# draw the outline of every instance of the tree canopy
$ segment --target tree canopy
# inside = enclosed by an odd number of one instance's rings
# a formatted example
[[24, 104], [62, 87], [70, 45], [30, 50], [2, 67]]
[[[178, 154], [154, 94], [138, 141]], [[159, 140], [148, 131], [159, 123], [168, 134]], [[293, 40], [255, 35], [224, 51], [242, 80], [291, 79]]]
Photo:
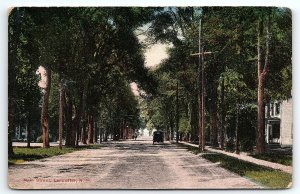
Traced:
[[[103, 135], [105, 140], [111, 134], [115, 139], [127, 137], [130, 129], [135, 130], [142, 126], [164, 130], [167, 139], [172, 139], [176, 133], [178, 138], [195, 142], [199, 141], [199, 122], [201, 104], [199, 98], [200, 90], [204, 96], [204, 119], [206, 123], [206, 141], [217, 147], [219, 141], [222, 148], [226, 142], [224, 138], [237, 138], [235, 132], [239, 122], [242, 127], [249, 123], [249, 129], [244, 130], [242, 137], [257, 136], [257, 126], [246, 119], [257, 119], [254, 110], [257, 105], [260, 81], [257, 72], [261, 64], [267, 64], [267, 73], [263, 82], [263, 103], [291, 98], [292, 84], [292, 32], [291, 11], [286, 8], [264, 7], [48, 7], [18, 7], [10, 11], [8, 32], [9, 68], [9, 148], [17, 126], [27, 127], [34, 139], [41, 135], [48, 137], [48, 129], [52, 140], [57, 140], [61, 132], [67, 146], [78, 146], [79, 136], [84, 143], [87, 135], [90, 143], [97, 141], [97, 137]], [[149, 26], [145, 32], [147, 45], [159, 42], [171, 45], [168, 51], [169, 57], [162, 61], [155, 69], [148, 69], [144, 66], [146, 45], [140, 42], [136, 32], [138, 28]], [[49, 83], [47, 90], [40, 90], [37, 85], [38, 77], [34, 74], [40, 65], [46, 69]], [[138, 87], [146, 93], [138, 98], [132, 93], [130, 86], [132, 82], [137, 83]], [[202, 20], [201, 47], [199, 49], [199, 24]], [[200, 66], [206, 72], [202, 82], [199, 78], [201, 72]], [[205, 87], [202, 92], [199, 86], [204, 83]], [[255, 144], [256, 138], [251, 138], [252, 143]], [[202, 62], [199, 60], [202, 50]]]

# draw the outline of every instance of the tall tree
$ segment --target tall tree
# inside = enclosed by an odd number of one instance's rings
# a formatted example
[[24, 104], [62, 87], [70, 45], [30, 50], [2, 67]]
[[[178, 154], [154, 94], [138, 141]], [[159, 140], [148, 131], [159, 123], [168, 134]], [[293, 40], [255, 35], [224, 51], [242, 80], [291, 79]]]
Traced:
[[265, 80], [268, 73], [268, 69], [269, 63], [271, 34], [272, 26], [271, 13], [269, 13], [268, 16], [267, 30], [266, 41], [266, 50], [264, 64], [263, 66], [262, 61], [262, 45], [263, 27], [263, 20], [262, 16], [258, 22], [257, 49], [258, 63], [257, 61], [258, 71], [258, 136], [256, 148], [256, 153], [259, 154], [264, 152], [264, 99], [264, 90]]
[[43, 135], [43, 146], [44, 148], [48, 148], [50, 147], [49, 138], [49, 125], [48, 121], [49, 115], [48, 116], [49, 101], [51, 86], [51, 70], [49, 66], [45, 66], [44, 70], [45, 81], [45, 85], [42, 90], [43, 95], [42, 110], [41, 119], [41, 123]]
[[14, 127], [18, 121], [21, 126], [26, 126], [27, 132], [27, 145], [29, 148], [32, 134], [35, 135], [35, 131], [31, 133], [33, 126], [35, 126], [38, 119], [37, 114], [39, 111], [39, 104], [38, 104], [40, 96], [37, 86], [37, 78], [35, 75], [35, 71], [37, 67], [36, 59], [38, 55], [36, 52], [36, 43], [33, 37], [33, 23], [32, 19], [24, 8], [16, 8], [11, 11], [9, 18], [9, 63], [8, 67], [9, 87], [8, 95], [9, 99], [9, 110], [8, 108], [9, 116], [9, 152], [11, 152], [11, 138], [14, 134]]
[[9, 56], [8, 75], [8, 109], [8, 155], [9, 157], [13, 155], [14, 154], [12, 146], [12, 138], [14, 131], [14, 126], [15, 102], [16, 88], [15, 90], [16, 80], [16, 69], [18, 64], [17, 61], [17, 52], [19, 45], [18, 45], [20, 38], [20, 27], [21, 21], [20, 12], [19, 8], [17, 8], [12, 10], [9, 19], [9, 24], [10, 22], [8, 34], [9, 34], [9, 53], [8, 58]]

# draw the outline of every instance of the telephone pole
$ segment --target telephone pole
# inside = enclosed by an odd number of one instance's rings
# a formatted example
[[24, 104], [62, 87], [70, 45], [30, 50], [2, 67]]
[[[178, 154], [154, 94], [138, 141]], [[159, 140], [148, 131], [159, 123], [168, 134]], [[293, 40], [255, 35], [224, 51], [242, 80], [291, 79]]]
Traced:
[[219, 51], [209, 52], [211, 51], [205, 51], [204, 53], [204, 40], [202, 33], [202, 21], [200, 18], [199, 25], [199, 48], [198, 53], [194, 53], [189, 55], [192, 56], [198, 56], [199, 61], [198, 70], [198, 95], [199, 121], [199, 149], [201, 152], [204, 151], [205, 145], [205, 71], [204, 56], [209, 54], [222, 53], [229, 44], [230, 46], [230, 41]]
[[199, 127], [199, 149], [201, 152], [204, 151], [205, 145], [205, 72], [204, 55], [209, 54], [213, 54], [213, 52], [204, 52], [203, 45], [202, 40], [203, 42], [202, 33], [202, 21], [200, 18], [199, 27], [199, 48], [198, 53], [191, 54], [191, 56], [198, 56], [199, 63], [198, 68], [198, 105], [199, 117], [198, 121]]
[[203, 141], [205, 134], [205, 130], [204, 132], [205, 124], [202, 122], [206, 120], [205, 119], [204, 111], [203, 110], [205, 109], [204, 98], [204, 84], [203, 82], [204, 78], [204, 74], [203, 51], [201, 42], [202, 34], [202, 21], [200, 18], [199, 27], [199, 50], [199, 58], [198, 73], [199, 91], [198, 95], [199, 113], [199, 149], [201, 152], [205, 150], [204, 149], [205, 144]]

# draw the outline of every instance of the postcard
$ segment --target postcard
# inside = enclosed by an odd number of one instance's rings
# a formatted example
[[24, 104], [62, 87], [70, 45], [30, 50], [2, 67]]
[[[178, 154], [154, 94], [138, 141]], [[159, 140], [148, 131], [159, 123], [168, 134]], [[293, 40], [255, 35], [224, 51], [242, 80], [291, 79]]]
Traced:
[[14, 7], [9, 11], [8, 22], [8, 184], [11, 189], [145, 189], [153, 190], [176, 189], [287, 189], [292, 187], [293, 124], [292, 71], [292, 14], [290, 8], [280, 7], [213, 7], [209, 6], [195, 7], [126, 7]]

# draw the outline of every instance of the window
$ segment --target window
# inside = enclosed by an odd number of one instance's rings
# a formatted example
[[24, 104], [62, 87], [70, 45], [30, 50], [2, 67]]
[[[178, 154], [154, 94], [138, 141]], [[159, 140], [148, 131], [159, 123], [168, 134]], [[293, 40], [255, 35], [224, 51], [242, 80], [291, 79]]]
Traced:
[[280, 103], [276, 103], [275, 106], [275, 115], [279, 115], [280, 113]]
[[270, 116], [274, 116], [274, 115], [273, 112], [274, 114], [273, 108], [274, 110], [274, 106], [271, 102], [270, 107]]

